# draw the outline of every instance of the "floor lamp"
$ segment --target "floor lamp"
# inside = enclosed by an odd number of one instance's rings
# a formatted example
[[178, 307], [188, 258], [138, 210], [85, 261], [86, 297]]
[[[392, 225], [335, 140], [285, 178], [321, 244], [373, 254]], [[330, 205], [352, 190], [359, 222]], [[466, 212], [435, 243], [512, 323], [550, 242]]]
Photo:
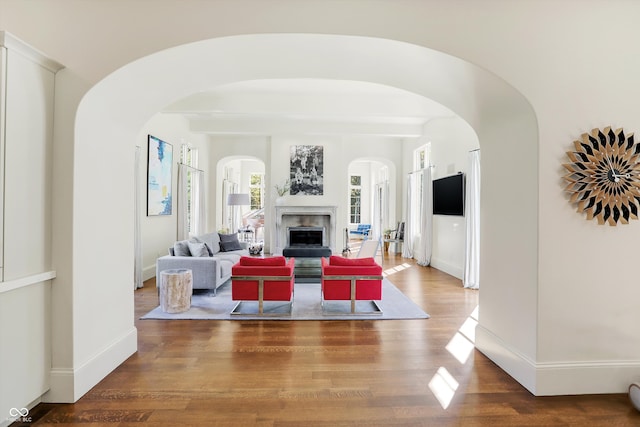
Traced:
[[250, 205], [250, 195], [247, 193], [229, 193], [227, 199], [227, 205], [232, 207], [232, 217], [230, 227], [230, 233], [238, 233], [238, 227], [236, 226], [237, 216], [237, 206], [241, 206]]

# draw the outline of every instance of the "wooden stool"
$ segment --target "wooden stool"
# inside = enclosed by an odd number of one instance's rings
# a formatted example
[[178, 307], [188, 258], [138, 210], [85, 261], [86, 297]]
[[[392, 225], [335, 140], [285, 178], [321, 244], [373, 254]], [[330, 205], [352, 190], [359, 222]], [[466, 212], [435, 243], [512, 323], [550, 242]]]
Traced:
[[171, 269], [160, 272], [160, 283], [159, 292], [160, 306], [162, 311], [168, 313], [179, 313], [189, 310], [191, 305], [192, 287], [192, 270], [188, 269]]

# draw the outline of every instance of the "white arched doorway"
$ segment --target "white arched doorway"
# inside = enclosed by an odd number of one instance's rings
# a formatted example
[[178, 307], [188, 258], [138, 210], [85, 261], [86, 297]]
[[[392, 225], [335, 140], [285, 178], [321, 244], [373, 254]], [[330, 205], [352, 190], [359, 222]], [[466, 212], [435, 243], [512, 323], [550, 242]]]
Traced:
[[[349, 227], [353, 228], [359, 223], [370, 223], [373, 237], [379, 238], [385, 229], [393, 228], [399, 213], [395, 210], [398, 206], [396, 186], [397, 180], [396, 173], [397, 169], [395, 164], [388, 159], [371, 157], [365, 157], [352, 160], [348, 167], [348, 182], [344, 184], [349, 186], [349, 204], [348, 221]], [[354, 205], [359, 205], [359, 209]]]
[[[267, 196], [265, 190], [265, 164], [263, 160], [252, 156], [241, 156], [237, 155], [225, 157], [217, 161], [215, 180], [212, 184], [216, 195], [209, 205], [210, 215], [215, 217], [215, 224], [219, 224], [216, 228], [220, 230], [231, 230], [230, 225], [233, 220], [229, 219], [233, 212], [233, 208], [227, 205], [228, 194], [237, 193], [250, 194], [251, 205], [238, 207], [240, 217], [244, 217], [251, 212], [264, 208]], [[263, 226], [256, 230], [251, 230], [256, 233], [255, 238], [265, 239]], [[238, 225], [247, 226], [244, 222]]]
[[[493, 342], [500, 341], [527, 360], [536, 360], [537, 302], [537, 129], [535, 115], [526, 99], [501, 79], [463, 60], [423, 47], [396, 41], [363, 37], [304, 34], [270, 34], [226, 37], [198, 42], [166, 50], [135, 61], [108, 76], [89, 91], [79, 105], [75, 123], [72, 266], [71, 279], [66, 288], [53, 286], [54, 291], [73, 295], [73, 316], [70, 327], [55, 327], [60, 318], [68, 325], [68, 314], [63, 307], [54, 307], [53, 359], [61, 376], [52, 381], [52, 389], [60, 401], [75, 401], [136, 349], [131, 282], [133, 267], [133, 199], [134, 141], [143, 124], [160, 109], [178, 99], [204, 89], [243, 80], [278, 78], [313, 78], [364, 81], [395, 87], [424, 96], [448, 107], [471, 125], [478, 135], [483, 152], [483, 169], [501, 171], [483, 176], [482, 236], [493, 236], [481, 244], [483, 292], [481, 298], [482, 313], [476, 343], [490, 354]], [[530, 377], [530, 366], [510, 366], [511, 374], [518, 378]], [[509, 277], [519, 276], [518, 292], [514, 292]], [[95, 209], [106, 201], [118, 209]], [[516, 159], [525, 157], [528, 162], [504, 162], [504, 158]], [[92, 307], [98, 299], [104, 308], [97, 313]], [[518, 317], [518, 326], [504, 320]], [[518, 180], [501, 178], [518, 175]], [[66, 348], [72, 342], [73, 352]]]

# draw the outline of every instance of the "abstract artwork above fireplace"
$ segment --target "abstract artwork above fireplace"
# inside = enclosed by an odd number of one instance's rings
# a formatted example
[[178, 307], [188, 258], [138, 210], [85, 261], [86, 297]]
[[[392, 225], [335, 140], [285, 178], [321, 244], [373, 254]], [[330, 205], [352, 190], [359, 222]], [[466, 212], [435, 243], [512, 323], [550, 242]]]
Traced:
[[323, 156], [323, 146], [301, 145], [296, 146], [291, 146], [290, 155], [290, 181], [291, 183], [289, 191], [291, 195], [323, 195], [323, 171], [324, 167]]

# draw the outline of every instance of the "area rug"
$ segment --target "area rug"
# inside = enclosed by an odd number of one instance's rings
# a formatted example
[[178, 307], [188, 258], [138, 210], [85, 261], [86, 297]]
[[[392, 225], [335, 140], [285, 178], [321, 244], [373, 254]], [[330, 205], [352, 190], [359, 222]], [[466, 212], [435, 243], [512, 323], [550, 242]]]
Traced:
[[[257, 316], [257, 302], [243, 302], [241, 308], [242, 312], [247, 314], [230, 314], [238, 301], [231, 300], [231, 281], [227, 282], [218, 288], [216, 297], [209, 293], [194, 293], [191, 303], [191, 308], [185, 312], [172, 314], [163, 312], [158, 306], [140, 319], [193, 320], [310, 320], [365, 320], [378, 319], [382, 320], [397, 319], [426, 319], [430, 316], [414, 303], [387, 279], [383, 279], [383, 299], [377, 303], [382, 310], [382, 314], [350, 314], [350, 301], [326, 301], [324, 305], [324, 313], [321, 304], [320, 283], [296, 283], [294, 289], [294, 300], [292, 312], [288, 313], [289, 303], [273, 302], [264, 302], [264, 312], [269, 316]], [[358, 301], [357, 311], [373, 311], [372, 303], [367, 301]]]

